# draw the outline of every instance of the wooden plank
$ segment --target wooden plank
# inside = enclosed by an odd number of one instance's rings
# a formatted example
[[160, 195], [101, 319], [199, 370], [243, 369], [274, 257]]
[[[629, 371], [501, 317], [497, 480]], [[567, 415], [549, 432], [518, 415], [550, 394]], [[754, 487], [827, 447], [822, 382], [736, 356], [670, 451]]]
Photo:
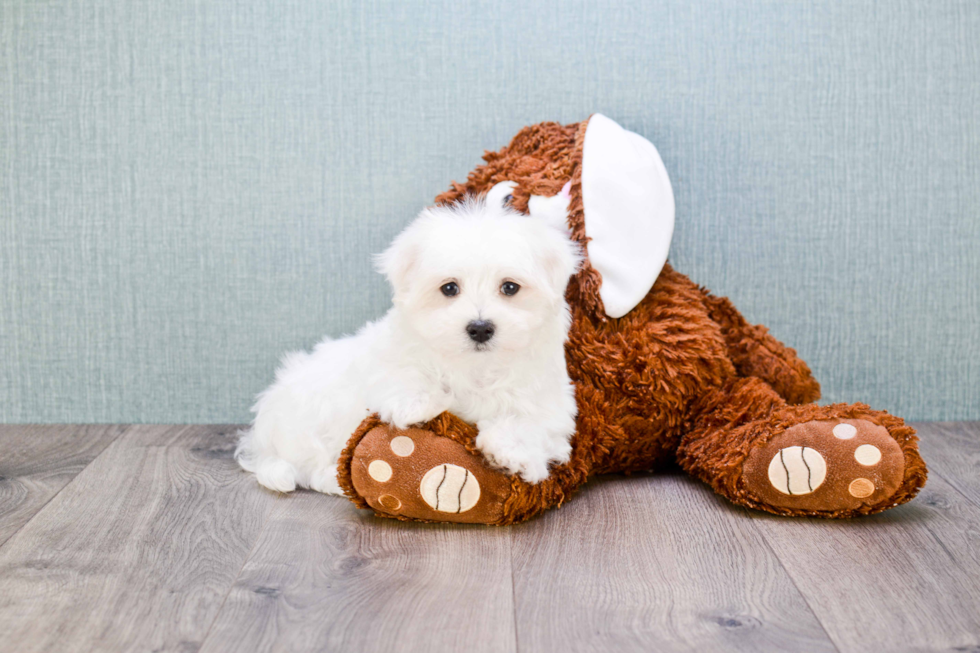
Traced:
[[376, 518], [337, 498], [302, 491], [278, 505], [203, 646], [202, 653], [253, 651], [425, 651], [507, 652], [515, 650], [510, 559], [510, 530], [497, 527], [409, 523]]
[[745, 512], [717, 497], [706, 487], [682, 475], [660, 475], [645, 477], [594, 479], [572, 503], [537, 520], [514, 529], [514, 577], [519, 649], [531, 651], [611, 650], [615, 651], [702, 650], [706, 651], [835, 650], [818, 622]]
[[242, 566], [277, 498], [257, 488], [254, 479], [239, 470], [231, 458], [234, 430], [217, 427], [142, 427], [129, 428], [0, 549], [0, 649], [12, 651], [71, 651], [194, 650], [203, 639], [228, 590]]
[[910, 503], [878, 515], [850, 520], [785, 519], [753, 512], [753, 518], [840, 651], [947, 650], [972, 651], [980, 649], [980, 510], [935, 473], [918, 497]]
[[938, 474], [951, 485], [980, 507], [980, 422], [939, 422], [926, 424], [914, 424], [919, 433], [921, 440], [920, 448], [932, 474]]
[[0, 546], [22, 527], [84, 468], [124, 431], [125, 427], [116, 425], [101, 426], [49, 425], [0, 425]]

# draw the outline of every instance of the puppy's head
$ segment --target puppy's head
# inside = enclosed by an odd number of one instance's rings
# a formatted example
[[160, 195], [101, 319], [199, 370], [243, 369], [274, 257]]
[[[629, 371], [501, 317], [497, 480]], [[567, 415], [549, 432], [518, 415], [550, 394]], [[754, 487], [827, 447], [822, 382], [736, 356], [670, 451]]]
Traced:
[[567, 222], [573, 238], [584, 248], [587, 259], [570, 283], [569, 301], [600, 320], [623, 317], [645, 297], [665, 264], [673, 231], [675, 206], [670, 181], [657, 149], [646, 139], [598, 113], [584, 121], [567, 125], [550, 122], [525, 127], [502, 150], [484, 153], [484, 162], [472, 171], [464, 183], [453, 183], [450, 189], [436, 198], [436, 203], [452, 203], [469, 194], [485, 194], [488, 204], [497, 203], [551, 221]]
[[451, 354], [515, 352], [530, 346], [540, 334], [567, 331], [569, 319], [564, 294], [569, 279], [581, 261], [578, 248], [565, 231], [501, 206], [467, 198], [455, 204], [425, 209], [377, 260], [379, 270], [386, 275], [394, 291], [394, 303], [406, 325], [435, 349]]

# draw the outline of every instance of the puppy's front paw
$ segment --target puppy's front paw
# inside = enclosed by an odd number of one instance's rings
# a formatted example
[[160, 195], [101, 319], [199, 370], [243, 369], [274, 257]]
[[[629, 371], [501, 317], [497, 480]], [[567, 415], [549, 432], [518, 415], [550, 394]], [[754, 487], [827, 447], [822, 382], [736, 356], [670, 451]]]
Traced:
[[519, 473], [520, 477], [526, 482], [532, 484], [537, 484], [547, 479], [550, 474], [550, 467], [547, 460], [539, 460], [531, 459], [523, 461]]
[[412, 425], [423, 423], [434, 418], [446, 410], [445, 401], [440, 397], [428, 394], [418, 394], [406, 398], [402, 400], [393, 402], [379, 413], [382, 420], [400, 429], [405, 429]]
[[527, 483], [536, 484], [548, 478], [549, 474], [548, 460], [537, 456], [522, 454], [511, 451], [493, 451], [491, 447], [481, 446], [479, 437], [476, 444], [492, 466], [499, 468], [512, 475], [518, 475]]
[[505, 427], [485, 427], [481, 424], [481, 430], [476, 440], [476, 445], [491, 464], [513, 475], [518, 475], [526, 482], [535, 484], [547, 479], [550, 474], [550, 463], [563, 463], [569, 460], [571, 448], [567, 441], [554, 439], [544, 433], [538, 434], [523, 432], [519, 434]]

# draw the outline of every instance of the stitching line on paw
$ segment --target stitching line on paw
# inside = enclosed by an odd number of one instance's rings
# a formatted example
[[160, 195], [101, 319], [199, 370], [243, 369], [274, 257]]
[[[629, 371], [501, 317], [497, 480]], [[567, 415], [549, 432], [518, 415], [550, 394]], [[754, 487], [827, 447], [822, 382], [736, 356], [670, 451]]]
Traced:
[[781, 449], [779, 452], [781, 462], [783, 467], [786, 474], [786, 480], [787, 492], [790, 496], [794, 496], [792, 490], [790, 486], [790, 474], [787, 466], [784, 459], [784, 449]]
[[435, 495], [436, 501], [435, 509], [439, 510], [440, 495], [439, 497], [441, 488], [446, 479], [448, 471], [447, 464], [442, 464], [443, 472], [443, 476], [439, 484], [436, 489]]
[[468, 469], [466, 469], [465, 472], [464, 480], [460, 487], [458, 494], [457, 501], [457, 514], [461, 512], [462, 504], [462, 494], [468, 480], [469, 474]]

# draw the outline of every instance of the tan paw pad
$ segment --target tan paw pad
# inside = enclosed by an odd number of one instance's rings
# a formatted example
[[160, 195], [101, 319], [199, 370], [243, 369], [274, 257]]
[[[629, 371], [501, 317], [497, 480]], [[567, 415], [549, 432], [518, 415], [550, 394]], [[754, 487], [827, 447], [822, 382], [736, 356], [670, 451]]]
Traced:
[[368, 472], [372, 479], [379, 482], [387, 482], [392, 476], [392, 468], [388, 463], [382, 460], [373, 460], [368, 466]]
[[850, 483], [848, 490], [851, 495], [857, 498], [865, 498], [874, 493], [875, 489], [873, 482], [865, 478], [858, 478]]
[[846, 440], [853, 438], [857, 433], [856, 427], [847, 423], [839, 423], [832, 429], [833, 435], [839, 439]]
[[385, 508], [392, 511], [398, 510], [401, 506], [401, 501], [397, 498], [391, 495], [382, 495], [378, 500], [381, 505]]
[[395, 436], [390, 443], [390, 448], [394, 454], [400, 457], [408, 457], [414, 452], [415, 446], [414, 442], [410, 437], [404, 436]]
[[480, 493], [480, 487], [476, 478], [465, 468], [455, 465], [446, 463], [432, 468], [423, 477], [420, 484], [420, 493], [424, 501], [431, 507], [439, 512], [456, 513], [465, 512], [474, 506], [479, 501]]
[[768, 470], [768, 475], [770, 482], [775, 489], [784, 494], [791, 495], [801, 495], [808, 494], [816, 490], [823, 482], [826, 476], [827, 467], [823, 456], [814, 449], [808, 447], [792, 446], [780, 450], [771, 460]]
[[881, 460], [882, 454], [879, 448], [873, 445], [865, 444], [856, 448], [854, 455], [855, 460], [860, 464], [866, 466], [874, 466]]

